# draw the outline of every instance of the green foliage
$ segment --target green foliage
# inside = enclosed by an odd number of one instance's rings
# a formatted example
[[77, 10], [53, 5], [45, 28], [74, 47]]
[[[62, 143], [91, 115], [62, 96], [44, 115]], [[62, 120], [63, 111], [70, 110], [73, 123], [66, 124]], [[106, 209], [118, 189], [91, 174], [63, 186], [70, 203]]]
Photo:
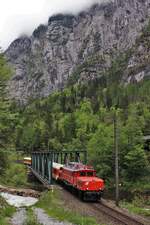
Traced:
[[100, 124], [98, 127], [97, 131], [93, 134], [89, 142], [88, 143], [88, 150], [90, 157], [91, 163], [94, 165], [96, 165], [96, 170], [98, 171], [98, 175], [101, 177], [106, 178], [107, 176], [107, 179], [112, 176], [113, 170], [112, 171], [113, 163], [112, 159], [113, 157], [113, 129], [112, 125], [107, 126], [104, 124]]
[[6, 171], [5, 174], [5, 179], [4, 178], [3, 182], [5, 181], [5, 184], [17, 187], [26, 186], [27, 182], [27, 176], [26, 171], [23, 165], [18, 165], [14, 163], [12, 163]]
[[27, 211], [27, 218], [23, 225], [41, 225], [41, 224], [37, 222], [37, 219], [33, 212], [31, 208], [28, 208]]
[[2, 174], [7, 166], [7, 155], [4, 151], [9, 147], [12, 147], [14, 143], [15, 135], [15, 125], [16, 127], [18, 113], [14, 113], [10, 102], [7, 97], [6, 92], [6, 88], [7, 82], [11, 75], [11, 71], [9, 67], [7, 66], [6, 61], [2, 53], [0, 53], [0, 175]]
[[138, 214], [143, 216], [147, 216], [149, 219], [150, 215], [150, 212], [148, 204], [148, 201], [145, 199], [140, 195], [138, 196], [136, 195], [132, 201], [133, 202], [128, 203], [130, 202], [123, 201], [121, 202], [121, 206], [124, 208], [128, 209], [130, 213], [135, 213], [136, 215]]
[[35, 151], [44, 149], [57, 150], [63, 150], [88, 149], [89, 163], [95, 166], [98, 175], [105, 179], [109, 185], [113, 185], [114, 169], [114, 133], [113, 129], [114, 111], [117, 105], [118, 114], [119, 150], [120, 180], [123, 184], [123, 188], [131, 186], [132, 188], [132, 182], [136, 182], [141, 180], [146, 177], [149, 170], [149, 154], [144, 149], [143, 136], [150, 133], [149, 125], [150, 123], [150, 101], [147, 81], [140, 84], [138, 88], [134, 88], [133, 86], [122, 87], [118, 87], [117, 97], [115, 88], [110, 89], [109, 87], [106, 89], [101, 91], [101, 85], [95, 85], [95, 91], [92, 96], [90, 87], [92, 83], [88, 86], [84, 85], [78, 85], [65, 89], [61, 92], [57, 92], [42, 100], [36, 101], [29, 105], [24, 111], [20, 111], [21, 120], [17, 128], [17, 137], [16, 145], [17, 149], [22, 149], [27, 152]]
[[15, 210], [15, 208], [8, 205], [5, 200], [1, 197], [0, 198], [0, 224], [5, 225], [9, 225], [8, 218], [9, 218], [14, 214]]
[[118, 55], [115, 60], [112, 61], [111, 68], [102, 74], [98, 74], [96, 79], [88, 81], [85, 83], [76, 83], [82, 71], [89, 68], [97, 63], [105, 64], [105, 56], [96, 55], [89, 58], [83, 64], [78, 67], [67, 88], [62, 91], [58, 91], [52, 94], [47, 98], [30, 102], [28, 106], [24, 109], [20, 108], [19, 113], [20, 118], [19, 123], [16, 128], [17, 132], [16, 137], [16, 149], [27, 152], [43, 150], [64, 150], [87, 149], [90, 163], [96, 168], [98, 175], [105, 179], [110, 186], [114, 185], [114, 130], [113, 132], [114, 110], [118, 112], [118, 116], [119, 150], [120, 180], [124, 189], [132, 187], [134, 183], [141, 182], [145, 186], [150, 168], [149, 164], [150, 160], [150, 154], [144, 150], [143, 135], [150, 135], [150, 81], [146, 80], [136, 84], [131, 84], [124, 86], [120, 84], [122, 74], [128, 63], [132, 51], [127, 51], [126, 53]]
[[79, 214], [72, 211], [71, 209], [64, 207], [64, 202], [60, 199], [60, 195], [58, 189], [56, 192], [56, 190], [53, 192], [45, 192], [40, 199], [36, 206], [44, 209], [48, 215], [49, 215], [53, 218], [55, 218], [61, 221], [67, 221], [77, 225], [97, 225], [97, 224], [94, 218], [86, 216], [83, 216]]
[[[10, 121], [9, 122], [10, 117], [9, 110], [9, 104], [6, 100], [6, 93], [5, 91], [6, 83], [9, 77], [10, 72], [7, 66], [4, 58], [2, 54], [0, 54], [0, 148], [2, 148], [6, 142], [7, 138], [7, 135], [9, 130], [8, 125]], [[6, 116], [8, 113], [8, 117]]]
[[[0, 183], [4, 185], [7, 185], [15, 187], [24, 187], [30, 185], [27, 182], [27, 172], [25, 166], [22, 164], [18, 164], [15, 162], [17, 159], [17, 158], [16, 154], [9, 152], [9, 154], [7, 158], [7, 167], [4, 172], [0, 177]], [[5, 155], [6, 155], [5, 151], [4, 154]]]
[[134, 148], [130, 151], [128, 153], [125, 157], [124, 163], [125, 169], [125, 173], [128, 179], [132, 180], [133, 181], [138, 179], [138, 178], [143, 176], [147, 171], [148, 173], [148, 161], [145, 153], [143, 148], [139, 145], [138, 146], [134, 146]]
[[7, 155], [4, 151], [0, 150], [0, 175], [4, 174], [5, 170], [8, 166], [8, 159]]

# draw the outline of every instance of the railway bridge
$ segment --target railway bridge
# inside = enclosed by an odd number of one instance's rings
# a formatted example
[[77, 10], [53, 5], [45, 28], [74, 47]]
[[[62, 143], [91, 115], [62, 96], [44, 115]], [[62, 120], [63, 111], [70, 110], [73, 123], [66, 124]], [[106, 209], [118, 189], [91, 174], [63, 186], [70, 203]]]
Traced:
[[70, 161], [76, 162], [80, 162], [81, 160], [85, 165], [87, 162], [87, 151], [83, 150], [79, 150], [74, 151], [57, 151], [39, 152], [33, 152], [31, 155], [32, 163], [30, 169], [31, 171], [38, 180], [43, 183], [44, 186], [48, 188], [52, 185], [52, 168], [53, 162], [59, 163], [61, 164], [65, 164]]

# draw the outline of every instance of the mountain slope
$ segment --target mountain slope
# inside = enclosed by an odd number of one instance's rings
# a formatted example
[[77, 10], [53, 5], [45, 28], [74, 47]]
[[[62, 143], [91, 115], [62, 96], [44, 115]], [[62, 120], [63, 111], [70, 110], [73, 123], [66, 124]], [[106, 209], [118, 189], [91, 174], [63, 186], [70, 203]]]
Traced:
[[[31, 98], [43, 97], [47, 96], [55, 90], [63, 88], [68, 81], [68, 78], [78, 73], [77, 80], [88, 80], [104, 74], [111, 65], [114, 58], [119, 57], [119, 55], [132, 48], [138, 38], [142, 33], [142, 29], [148, 24], [150, 12], [150, 0], [125, 0], [115, 0], [112, 2], [99, 5], [95, 5], [85, 12], [81, 12], [78, 16], [60, 14], [49, 18], [48, 24], [47, 26], [41, 25], [34, 31], [32, 37], [22, 37], [16, 40], [10, 45], [5, 54], [9, 62], [14, 66], [14, 75], [9, 84], [10, 96], [23, 103], [25, 103]], [[123, 76], [125, 82], [129, 82], [132, 80], [133, 74], [128, 74], [130, 65], [133, 64], [133, 58], [130, 56], [131, 60], [126, 72]], [[141, 75], [142, 79], [143, 79], [145, 75]]]

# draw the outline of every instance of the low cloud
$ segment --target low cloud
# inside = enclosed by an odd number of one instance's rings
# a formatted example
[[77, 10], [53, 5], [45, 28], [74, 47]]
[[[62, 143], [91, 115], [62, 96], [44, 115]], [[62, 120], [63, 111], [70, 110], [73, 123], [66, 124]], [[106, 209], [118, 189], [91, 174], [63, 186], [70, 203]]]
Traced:
[[71, 13], [75, 14], [91, 6], [92, 4], [97, 3], [106, 2], [110, 0], [74, 0], [76, 1], [68, 0], [21, 0], [1, 0], [0, 15], [0, 46], [4, 49], [6, 49], [11, 42], [15, 39], [22, 34], [31, 35], [33, 31], [38, 25], [42, 23], [46, 24], [50, 16], [56, 13]]

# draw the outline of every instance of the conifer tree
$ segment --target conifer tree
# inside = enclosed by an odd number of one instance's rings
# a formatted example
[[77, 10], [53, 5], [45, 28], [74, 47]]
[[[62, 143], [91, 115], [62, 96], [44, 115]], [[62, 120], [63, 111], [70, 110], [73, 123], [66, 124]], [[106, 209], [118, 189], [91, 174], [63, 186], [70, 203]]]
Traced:
[[9, 67], [8, 67], [5, 59], [3, 53], [0, 53], [0, 174], [2, 174], [3, 173], [7, 163], [6, 151], [10, 145], [12, 141], [12, 137], [14, 133], [14, 129], [15, 113], [14, 115], [11, 111], [11, 105], [9, 100], [7, 96], [7, 83], [10, 77], [11, 73], [11, 71]]

